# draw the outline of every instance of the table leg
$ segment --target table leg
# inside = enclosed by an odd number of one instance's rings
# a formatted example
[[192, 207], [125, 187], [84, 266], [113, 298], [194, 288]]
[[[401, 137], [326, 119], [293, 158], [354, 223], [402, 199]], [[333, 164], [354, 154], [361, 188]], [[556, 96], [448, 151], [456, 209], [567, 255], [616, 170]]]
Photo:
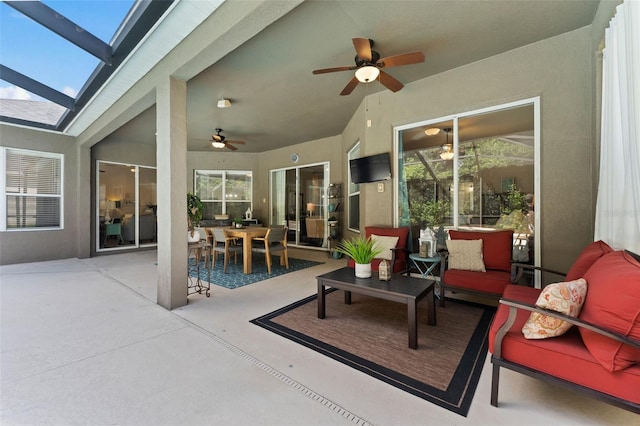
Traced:
[[428, 324], [434, 326], [437, 324], [436, 313], [436, 308], [435, 287], [435, 282], [431, 288], [431, 289], [427, 295], [427, 304]]
[[409, 348], [413, 349], [417, 349], [417, 300], [409, 300], [407, 304], [408, 325], [409, 341]]
[[320, 280], [318, 282], [317, 286], [318, 290], [317, 300], [318, 306], [318, 318], [323, 319], [325, 318], [325, 287]]
[[251, 244], [252, 238], [247, 235], [243, 236], [243, 270], [244, 274], [250, 274], [252, 271], [252, 246]]
[[344, 299], [344, 303], [350, 305], [351, 303], [351, 292], [345, 290]]

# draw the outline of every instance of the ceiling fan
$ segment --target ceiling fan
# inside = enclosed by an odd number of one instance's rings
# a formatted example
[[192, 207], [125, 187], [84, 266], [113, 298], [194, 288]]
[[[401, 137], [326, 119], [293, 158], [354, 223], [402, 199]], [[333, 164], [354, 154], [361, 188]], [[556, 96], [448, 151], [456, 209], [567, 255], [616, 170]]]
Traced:
[[245, 144], [245, 141], [235, 140], [227, 140], [225, 136], [220, 133], [224, 130], [220, 128], [216, 128], [215, 130], [217, 133], [211, 136], [211, 145], [215, 148], [222, 149], [227, 148], [233, 151], [239, 149], [233, 145], [236, 144]]
[[405, 85], [381, 69], [424, 62], [426, 56], [421, 52], [415, 52], [397, 55], [381, 58], [378, 52], [371, 50], [374, 44], [373, 40], [364, 38], [353, 38], [352, 40], [356, 51], [355, 61], [355, 65], [314, 70], [312, 74], [321, 74], [341, 71], [356, 70], [355, 75], [348, 83], [339, 95], [349, 95], [360, 82], [364, 83], [368, 83], [377, 79], [386, 87], [390, 90], [394, 92], [401, 90]]

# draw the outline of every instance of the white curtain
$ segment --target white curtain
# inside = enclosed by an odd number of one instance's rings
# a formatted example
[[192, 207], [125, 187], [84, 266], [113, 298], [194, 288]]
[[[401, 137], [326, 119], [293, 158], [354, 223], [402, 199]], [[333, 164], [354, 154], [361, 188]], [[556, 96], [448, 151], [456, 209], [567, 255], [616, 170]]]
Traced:
[[616, 13], [605, 33], [605, 48], [603, 53], [602, 116], [600, 171], [596, 210], [594, 240], [603, 240], [616, 249], [627, 249], [640, 254], [640, 63], [640, 1], [626, 1], [617, 7]]

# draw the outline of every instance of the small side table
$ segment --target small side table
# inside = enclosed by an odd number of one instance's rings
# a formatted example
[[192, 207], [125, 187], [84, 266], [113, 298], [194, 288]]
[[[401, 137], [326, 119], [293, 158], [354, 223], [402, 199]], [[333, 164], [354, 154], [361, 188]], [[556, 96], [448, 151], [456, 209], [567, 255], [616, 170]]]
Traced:
[[[211, 279], [210, 275], [211, 271], [210, 267], [211, 251], [212, 245], [209, 243], [202, 240], [200, 242], [188, 243], [188, 256], [187, 260], [188, 264], [188, 281], [187, 296], [196, 293], [200, 294], [205, 293], [206, 297], [210, 297], [210, 283]], [[208, 278], [206, 284], [200, 277], [201, 268], [200, 263], [204, 258], [204, 266], [207, 270], [207, 274]], [[191, 276], [191, 272], [195, 273], [196, 277]]]
[[441, 256], [427, 257], [420, 257], [418, 253], [413, 253], [409, 255], [409, 257], [414, 265], [416, 267], [423, 278], [432, 279], [438, 281], [439, 279], [438, 277], [434, 277], [431, 273], [440, 262], [441, 260]]
[[437, 299], [440, 299], [440, 288], [439, 277], [431, 275], [431, 273], [441, 261], [441, 257], [439, 255], [431, 257], [424, 258], [420, 257], [418, 253], [413, 253], [408, 256], [412, 262], [418, 270], [423, 278], [427, 279], [431, 279], [435, 281], [436, 288], [434, 288], [434, 294]]

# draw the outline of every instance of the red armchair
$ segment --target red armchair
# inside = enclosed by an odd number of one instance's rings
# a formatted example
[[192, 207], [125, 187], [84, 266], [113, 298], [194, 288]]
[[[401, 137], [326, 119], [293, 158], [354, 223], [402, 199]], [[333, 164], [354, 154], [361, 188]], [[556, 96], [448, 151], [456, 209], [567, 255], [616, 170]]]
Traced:
[[[582, 308], [577, 318], [535, 306], [543, 290], [515, 285], [507, 286], [493, 320], [489, 336], [489, 349], [493, 366], [491, 404], [497, 407], [500, 372], [501, 367], [577, 391], [636, 413], [640, 412], [640, 256], [627, 251], [613, 251], [604, 243], [599, 241], [591, 244], [584, 249], [564, 280], [569, 281], [582, 277], [587, 283], [587, 291]], [[542, 339], [526, 339], [523, 334], [523, 327], [533, 312], [566, 321], [573, 325], [564, 335]]]
[[[408, 267], [408, 256], [410, 251], [407, 247], [408, 243], [409, 227], [398, 227], [400, 228], [367, 226], [365, 229], [365, 236], [369, 239], [372, 235], [398, 237], [398, 240], [396, 246], [392, 251], [393, 252], [391, 261], [393, 273], [402, 273], [407, 271]], [[378, 271], [378, 267], [382, 259], [374, 259], [372, 263], [372, 271]], [[355, 262], [350, 258], [348, 261], [348, 267], [355, 268]]]
[[499, 299], [507, 285], [511, 284], [511, 261], [513, 241], [513, 230], [478, 232], [449, 230], [449, 237], [453, 240], [482, 240], [482, 258], [486, 271], [480, 271], [461, 269], [452, 269], [449, 264], [448, 253], [442, 255], [440, 278], [441, 292], [440, 305], [445, 306], [445, 290], [483, 295]]

